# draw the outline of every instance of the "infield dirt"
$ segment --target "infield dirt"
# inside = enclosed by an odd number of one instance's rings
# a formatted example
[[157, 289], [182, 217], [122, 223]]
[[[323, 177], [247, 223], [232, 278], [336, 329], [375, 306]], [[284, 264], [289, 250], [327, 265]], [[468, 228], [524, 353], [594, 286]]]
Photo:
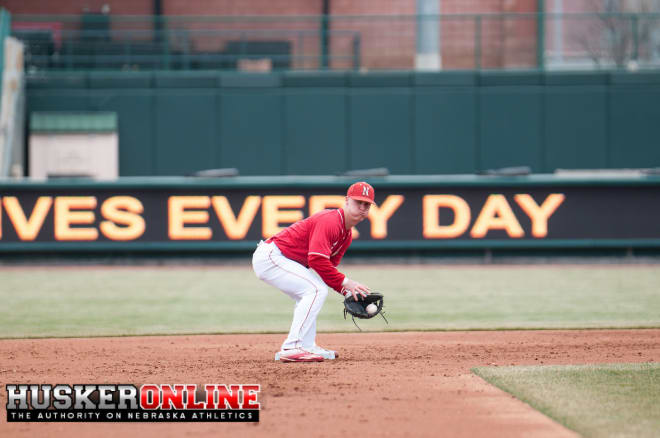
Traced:
[[[285, 364], [272, 361], [284, 335], [224, 335], [5, 340], [0, 341], [0, 371], [1, 395], [0, 435], [6, 437], [57, 436], [214, 436], [218, 435], [280, 437], [302, 436], [325, 437], [360, 435], [390, 437], [448, 436], [569, 437], [577, 435], [474, 375], [469, 370], [477, 366], [610, 363], [623, 362], [656, 362], [660, 360], [660, 329], [637, 330], [436, 332], [319, 334], [319, 345], [337, 350], [340, 359], [326, 362]], [[7, 423], [5, 385], [13, 383], [132, 383], [138, 385], [146, 383], [257, 383], [261, 385], [261, 422], [253, 424], [223, 423]]]

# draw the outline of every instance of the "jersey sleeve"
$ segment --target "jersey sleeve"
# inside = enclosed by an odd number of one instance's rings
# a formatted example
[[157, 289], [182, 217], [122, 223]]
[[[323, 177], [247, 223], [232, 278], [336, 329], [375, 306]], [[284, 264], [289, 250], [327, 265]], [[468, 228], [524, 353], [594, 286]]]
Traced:
[[342, 282], [344, 281], [345, 275], [338, 271], [335, 266], [331, 263], [329, 259], [318, 255], [313, 254], [308, 257], [308, 263], [310, 267], [316, 271], [324, 282], [338, 292], [341, 292], [342, 286]]
[[340, 239], [340, 230], [336, 223], [326, 216], [315, 224], [310, 235], [310, 239], [308, 255], [308, 265], [315, 270], [326, 284], [339, 292], [342, 288], [341, 284], [346, 276], [336, 269], [332, 255], [332, 245]]

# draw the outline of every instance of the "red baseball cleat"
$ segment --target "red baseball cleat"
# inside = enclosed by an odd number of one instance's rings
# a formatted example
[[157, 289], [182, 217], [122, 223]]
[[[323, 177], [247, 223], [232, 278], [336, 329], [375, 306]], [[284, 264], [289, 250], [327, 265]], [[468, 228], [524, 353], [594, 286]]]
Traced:
[[282, 362], [321, 362], [324, 360], [323, 356], [307, 351], [303, 349], [292, 349], [279, 352], [279, 360]]

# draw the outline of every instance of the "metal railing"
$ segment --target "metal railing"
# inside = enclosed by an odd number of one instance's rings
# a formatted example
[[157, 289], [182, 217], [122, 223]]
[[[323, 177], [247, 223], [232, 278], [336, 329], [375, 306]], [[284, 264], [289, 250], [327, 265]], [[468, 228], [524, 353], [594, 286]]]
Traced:
[[365, 69], [403, 70], [421, 68], [416, 58], [421, 24], [430, 22], [436, 28], [437, 66], [444, 70], [485, 69], [660, 68], [660, 13], [506, 13], [494, 14], [328, 16], [103, 16], [14, 16], [13, 34], [27, 43], [26, 64], [30, 69], [213, 69], [226, 70], [258, 68], [249, 61], [267, 60], [267, 68], [276, 70]]

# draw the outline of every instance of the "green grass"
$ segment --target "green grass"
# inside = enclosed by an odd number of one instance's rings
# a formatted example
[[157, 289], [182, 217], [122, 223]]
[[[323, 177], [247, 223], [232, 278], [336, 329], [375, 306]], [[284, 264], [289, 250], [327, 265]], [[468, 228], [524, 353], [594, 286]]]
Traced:
[[[226, 267], [210, 267], [62, 268], [0, 268], [0, 337], [76, 336], [240, 332], [287, 332], [294, 304], [286, 295], [256, 279], [246, 260], [246, 266]], [[342, 272], [384, 294], [389, 326], [380, 318], [360, 323], [364, 330], [430, 330], [534, 328], [660, 327], [660, 294], [656, 291], [660, 280], [660, 266], [432, 266], [347, 266]], [[319, 319], [319, 331], [355, 331], [352, 321], [343, 319], [340, 296], [331, 291]]]
[[495, 367], [475, 368], [474, 372], [489, 382], [509, 393], [562, 424], [586, 437], [657, 437], [660, 430], [660, 363], [642, 363], [640, 364], [623, 364], [567, 366]]

